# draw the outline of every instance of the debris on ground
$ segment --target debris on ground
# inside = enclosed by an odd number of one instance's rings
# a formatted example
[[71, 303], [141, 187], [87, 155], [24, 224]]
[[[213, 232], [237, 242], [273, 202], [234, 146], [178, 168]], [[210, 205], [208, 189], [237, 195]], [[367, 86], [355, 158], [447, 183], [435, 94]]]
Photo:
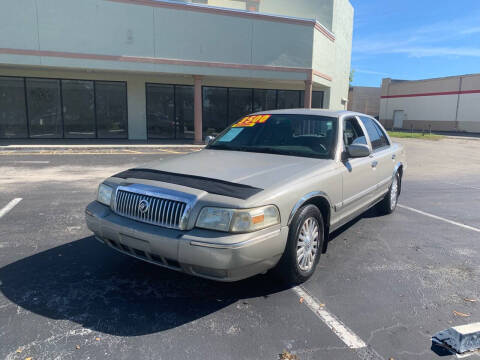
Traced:
[[286, 350], [285, 350], [280, 354], [279, 355], [279, 359], [282, 360], [299, 360], [298, 356], [289, 352]]
[[78, 350], [81, 348], [79, 347], [81, 346], [77, 345], [74, 347]]
[[301, 303], [303, 303], [304, 299], [302, 296], [299, 301]]
[[95, 338], [96, 341], [100, 341], [100, 338], [98, 337]]
[[453, 313], [455, 315], [461, 317], [469, 317], [472, 315], [460, 312], [454, 310]]

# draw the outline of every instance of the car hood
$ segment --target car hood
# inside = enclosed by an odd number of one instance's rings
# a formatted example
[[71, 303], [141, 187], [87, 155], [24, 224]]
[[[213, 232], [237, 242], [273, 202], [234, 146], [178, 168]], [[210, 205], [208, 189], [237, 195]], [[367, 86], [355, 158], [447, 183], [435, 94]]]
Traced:
[[253, 186], [259, 188], [266, 189], [280, 183], [284, 184], [289, 181], [297, 179], [302, 175], [334, 164], [333, 160], [260, 153], [218, 150], [204, 150], [170, 159], [150, 163], [141, 167], [174, 173], [198, 176]]

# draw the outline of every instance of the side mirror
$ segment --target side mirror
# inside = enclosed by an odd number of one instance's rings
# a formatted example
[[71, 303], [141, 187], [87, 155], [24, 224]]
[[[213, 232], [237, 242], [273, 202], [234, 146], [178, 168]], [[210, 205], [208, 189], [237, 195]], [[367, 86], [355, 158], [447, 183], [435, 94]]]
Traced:
[[205, 145], [207, 145], [207, 146], [211, 143], [212, 143], [215, 138], [216, 137], [211, 136], [207, 136], [205, 139]]
[[367, 145], [361, 144], [353, 144], [348, 146], [347, 147], [347, 153], [350, 159], [351, 158], [355, 158], [368, 157], [371, 153], [370, 149]]

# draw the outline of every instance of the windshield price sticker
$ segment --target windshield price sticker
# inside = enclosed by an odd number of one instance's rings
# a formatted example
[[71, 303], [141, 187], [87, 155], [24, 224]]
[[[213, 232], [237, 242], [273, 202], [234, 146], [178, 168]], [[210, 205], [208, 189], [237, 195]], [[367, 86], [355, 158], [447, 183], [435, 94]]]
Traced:
[[271, 116], [272, 115], [256, 115], [252, 116], [249, 116], [245, 117], [231, 127], [252, 127], [256, 125], [257, 124], [265, 123]]

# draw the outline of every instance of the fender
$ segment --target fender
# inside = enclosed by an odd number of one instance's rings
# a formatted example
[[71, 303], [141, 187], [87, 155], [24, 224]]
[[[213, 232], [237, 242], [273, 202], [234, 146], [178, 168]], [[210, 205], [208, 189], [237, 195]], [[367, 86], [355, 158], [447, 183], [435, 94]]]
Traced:
[[296, 203], [291, 212], [287, 223], [288, 227], [290, 225], [296, 212], [297, 212], [299, 208], [309, 200], [313, 198], [320, 197], [324, 199], [328, 202], [330, 209], [333, 209], [332, 204], [329, 197], [325, 192], [319, 191], [314, 191], [316, 192], [312, 192], [305, 195]]

